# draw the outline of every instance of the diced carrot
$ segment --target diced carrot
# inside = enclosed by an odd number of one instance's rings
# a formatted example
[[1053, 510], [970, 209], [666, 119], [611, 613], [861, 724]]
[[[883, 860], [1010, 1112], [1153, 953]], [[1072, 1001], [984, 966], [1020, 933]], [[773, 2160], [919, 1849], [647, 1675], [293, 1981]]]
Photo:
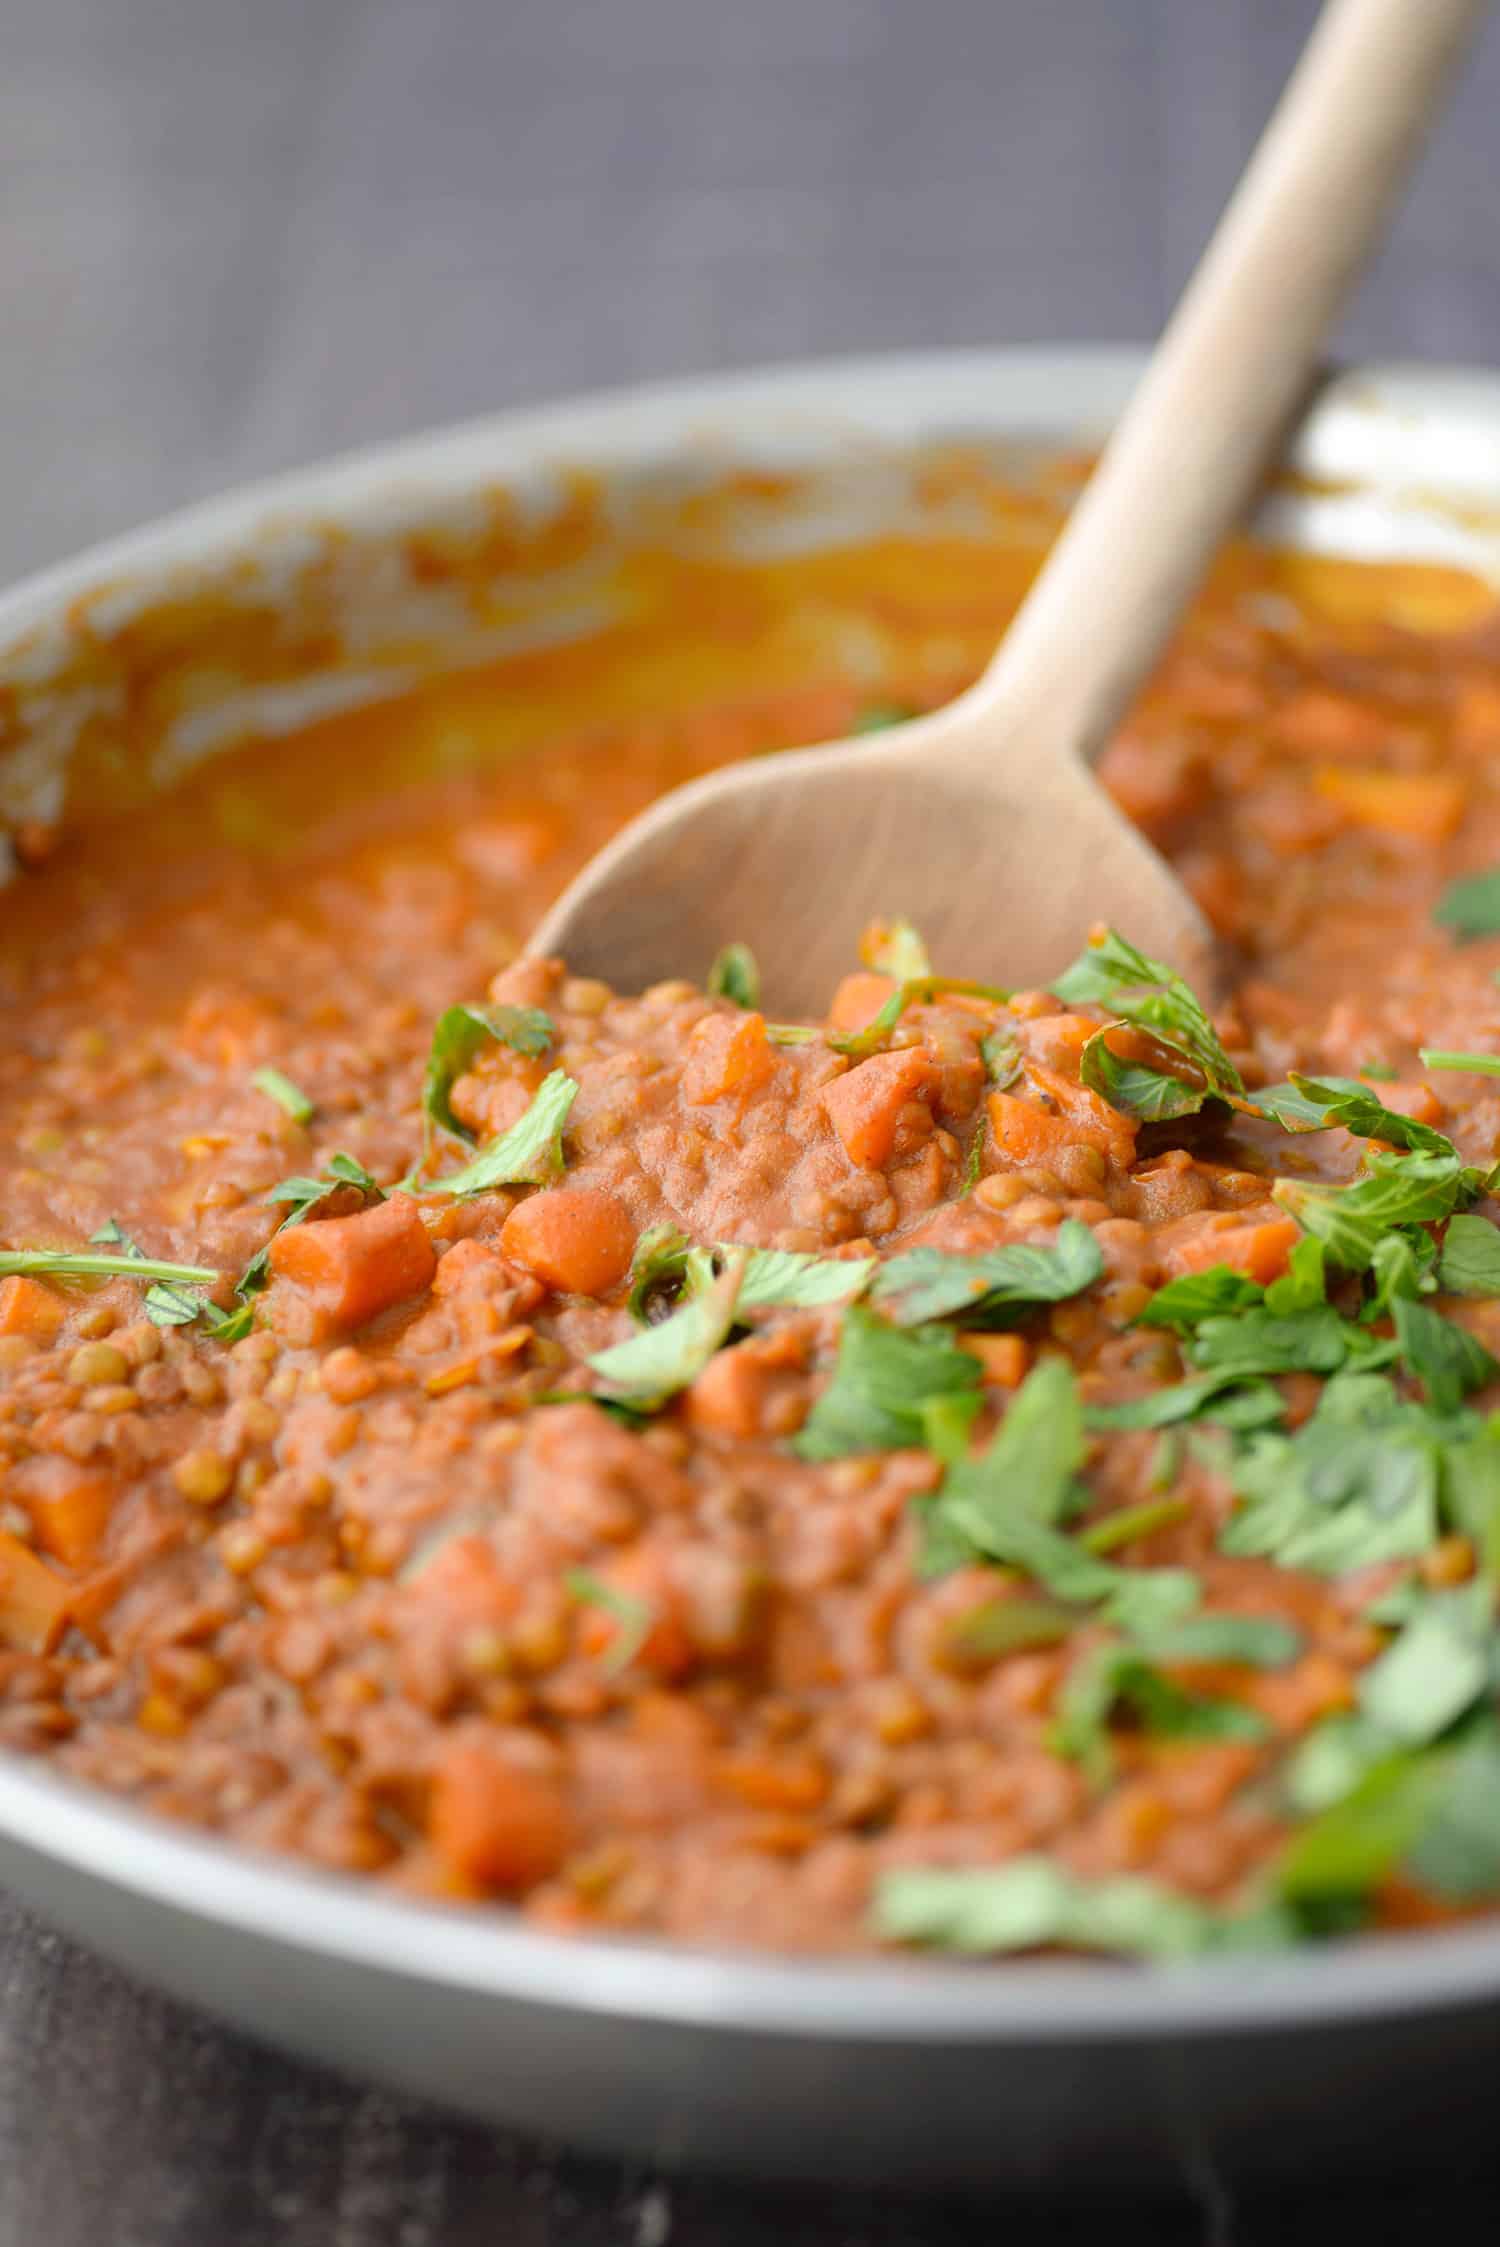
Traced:
[[1253, 1671], [1246, 1677], [1241, 1696], [1282, 1731], [1302, 1732], [1323, 1716], [1353, 1707], [1355, 1699], [1354, 1684], [1347, 1669], [1330, 1655], [1315, 1648], [1286, 1669]]
[[428, 1822], [431, 1841], [444, 1865], [466, 1885], [520, 1893], [553, 1874], [564, 1860], [571, 1842], [571, 1824], [560, 1789], [547, 1776], [523, 1769], [496, 1746], [482, 1740], [454, 1739], [442, 1750], [434, 1772]]
[[504, 1269], [498, 1248], [481, 1238], [464, 1237], [457, 1240], [439, 1259], [432, 1283], [432, 1292], [439, 1297], [460, 1292], [488, 1276], [501, 1277]]
[[430, 1286], [438, 1261], [413, 1197], [399, 1193], [352, 1216], [313, 1221], [283, 1230], [272, 1239], [268, 1261], [276, 1281], [291, 1283], [312, 1315], [317, 1339], [359, 1327], [383, 1311]]
[[78, 1463], [58, 1454], [45, 1454], [20, 1462], [12, 1472], [6, 1490], [27, 1509], [38, 1541], [46, 1551], [71, 1569], [85, 1570], [97, 1559], [118, 1493], [114, 1478], [95, 1467]]
[[1441, 1125], [1447, 1112], [1445, 1104], [1431, 1086], [1420, 1080], [1405, 1081], [1380, 1081], [1371, 1085], [1371, 1089], [1385, 1107], [1416, 1122], [1432, 1126]]
[[[630, 1663], [669, 1683], [685, 1676], [697, 1665], [698, 1650], [686, 1626], [682, 1600], [664, 1553], [657, 1546], [641, 1544], [608, 1561], [596, 1571], [602, 1585], [619, 1595], [628, 1608], [639, 1608], [644, 1627]], [[577, 1625], [580, 1649], [595, 1660], [607, 1660], [615, 1653], [622, 1633], [633, 1629], [629, 1619], [605, 1605], [594, 1601], [583, 1608]]]
[[15, 1536], [0, 1531], [0, 1646], [20, 1653], [47, 1654], [55, 1647], [67, 1626], [72, 1593], [66, 1582]]
[[684, 1098], [702, 1105], [735, 1092], [743, 1097], [757, 1089], [775, 1071], [775, 1055], [767, 1037], [764, 1017], [755, 1012], [745, 1012], [732, 1016], [718, 1014], [705, 1017], [694, 1028], [690, 1052], [681, 1079]]
[[[1063, 1072], [1029, 1061], [1025, 1072], [1030, 1085], [1050, 1099], [1067, 1119], [1073, 1136], [1128, 1161], [1136, 1134], [1135, 1122], [1110, 1106], [1105, 1099]], [[1111, 1047], [1133, 1059], [1139, 1056], [1126, 1050], [1138, 1042], [1126, 1028], [1117, 1035], [1111, 1031]]]
[[821, 1096], [824, 1108], [851, 1161], [863, 1168], [879, 1168], [891, 1157], [902, 1112], [936, 1082], [934, 1066], [922, 1047], [906, 1047], [879, 1054], [859, 1064], [824, 1087]]
[[1336, 806], [1351, 823], [1426, 843], [1439, 843], [1452, 835], [1463, 817], [1469, 788], [1462, 774], [1438, 772], [1400, 773], [1377, 768], [1320, 766], [1314, 774], [1314, 786], [1323, 798]]
[[844, 1031], [856, 1031], [864, 1028], [874, 1019], [897, 988], [895, 980], [889, 976], [870, 971], [857, 971], [844, 977], [835, 991], [828, 1018], [831, 1027]]
[[501, 1568], [492, 1545], [478, 1533], [448, 1539], [424, 1564], [417, 1565], [404, 1588], [406, 1596], [418, 1599], [425, 1610], [443, 1618], [458, 1635], [469, 1630], [500, 1629], [515, 1618], [522, 1604], [522, 1593]]
[[740, 1752], [719, 1757], [713, 1770], [716, 1786], [753, 1809], [775, 1812], [793, 1812], [817, 1809], [826, 1798], [830, 1787], [829, 1773], [821, 1758], [803, 1751], [793, 1749]]
[[767, 1406], [776, 1389], [776, 1376], [805, 1364], [804, 1343], [795, 1331], [784, 1327], [751, 1337], [715, 1355], [690, 1386], [684, 1401], [686, 1417], [696, 1427], [747, 1440], [772, 1431], [766, 1427]]
[[66, 1315], [66, 1305], [59, 1294], [43, 1282], [25, 1274], [14, 1274], [0, 1282], [0, 1336], [24, 1336], [43, 1342], [52, 1340], [60, 1330]]
[[986, 1383], [1005, 1388], [1018, 1388], [1026, 1373], [1030, 1354], [1026, 1341], [1020, 1335], [977, 1332], [965, 1332], [958, 1336], [959, 1345], [981, 1363]]
[[1002, 1161], [1013, 1167], [1045, 1166], [1059, 1153], [1078, 1144], [1081, 1135], [1066, 1118], [1010, 1093], [998, 1091], [989, 1094], [988, 1105], [996, 1149]]
[[1175, 1275], [1202, 1271], [1223, 1265], [1265, 1285], [1286, 1272], [1291, 1251], [1299, 1236], [1299, 1228], [1292, 1219], [1275, 1219], [1251, 1224], [1222, 1227], [1204, 1226], [1164, 1246], [1166, 1267]]
[[1453, 741], [1455, 749], [1462, 755], [1482, 759], [1500, 754], [1500, 678], [1481, 675], [1465, 680], [1456, 697], [1453, 710]]
[[1058, 1013], [1037, 1018], [1025, 1023], [1020, 1033], [1020, 1041], [1029, 1061], [1048, 1068], [1071, 1070], [1075, 1080], [1079, 1059], [1084, 1047], [1102, 1026], [1095, 1018], [1071, 1013]]
[[1365, 702], [1322, 689], [1305, 689], [1295, 695], [1274, 713], [1271, 729], [1279, 746], [1320, 759], [1367, 759], [1379, 753], [1394, 728]]
[[598, 1189], [562, 1186], [537, 1192], [519, 1203], [506, 1220], [499, 1241], [504, 1254], [554, 1290], [593, 1296], [605, 1294], [627, 1273], [635, 1249], [636, 1229], [623, 1206], [612, 1194]]

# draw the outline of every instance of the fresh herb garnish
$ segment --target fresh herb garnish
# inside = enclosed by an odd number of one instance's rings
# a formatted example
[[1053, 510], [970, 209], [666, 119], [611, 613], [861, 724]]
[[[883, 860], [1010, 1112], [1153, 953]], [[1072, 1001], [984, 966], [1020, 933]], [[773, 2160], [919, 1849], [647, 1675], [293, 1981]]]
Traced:
[[[1051, 985], [1055, 995], [1069, 1005], [1094, 1004], [1110, 1008], [1119, 1020], [1146, 1032], [1155, 1043], [1181, 1058], [1202, 1077], [1204, 1092], [1224, 1098], [1243, 1098], [1244, 1086], [1203, 1007], [1185, 980], [1165, 964], [1150, 959], [1111, 929]], [[1190, 1101], [1199, 1088], [1179, 1086], [1176, 1096], [1162, 1090], [1161, 1072], [1119, 1063], [1106, 1046], [1103, 1029], [1085, 1048], [1080, 1067], [1085, 1083], [1092, 1076], [1125, 1084], [1129, 1096], [1149, 1102]], [[1154, 1106], [1145, 1112], [1161, 1115], [1191, 1113], [1191, 1107]], [[1093, 1087], [1118, 1105], [1101, 1081]]]
[[[287, 1212], [276, 1228], [276, 1233], [307, 1221], [340, 1188], [353, 1187], [367, 1202], [383, 1200], [386, 1195], [371, 1173], [354, 1157], [339, 1149], [328, 1157], [324, 1172], [318, 1176], [293, 1175], [272, 1186], [263, 1198], [267, 1202], [286, 1206]], [[264, 1288], [269, 1278], [269, 1240], [241, 1273], [234, 1290], [242, 1299]]]
[[920, 1944], [965, 1954], [985, 1955], [1052, 1947], [1162, 1959], [1185, 1958], [1212, 1946], [1224, 1921], [1209, 1907], [1143, 1877], [1126, 1876], [1095, 1881], [1080, 1880], [1043, 1855], [1025, 1855], [993, 1868], [897, 1867], [882, 1874], [875, 1892], [874, 1921], [877, 1932], [890, 1941]]
[[613, 1401], [626, 1403], [637, 1412], [652, 1412], [693, 1381], [727, 1339], [733, 1325], [745, 1264], [745, 1251], [730, 1251], [720, 1272], [689, 1293], [668, 1318], [656, 1325], [646, 1326], [623, 1341], [590, 1356], [587, 1362]]
[[630, 1267], [627, 1307], [632, 1318], [639, 1324], [660, 1324], [670, 1309], [671, 1302], [685, 1279], [691, 1248], [687, 1238], [677, 1227], [669, 1223], [652, 1226], [639, 1235]]
[[1434, 908], [1433, 919], [1452, 931], [1457, 941], [1461, 942], [1500, 933], [1500, 869], [1462, 878], [1450, 884]]
[[988, 1081], [996, 1090], [1006, 1090], [1019, 1079], [1023, 1070], [1023, 1061], [1018, 1037], [1013, 1029], [997, 1026], [982, 1039], [980, 1050]]
[[1098, 1646], [1075, 1665], [1062, 1688], [1049, 1741], [1055, 1752], [1082, 1764], [1097, 1782], [1107, 1777], [1113, 1765], [1109, 1736], [1113, 1721], [1121, 1715], [1147, 1735], [1206, 1740], [1258, 1740], [1266, 1737], [1268, 1726], [1255, 1711], [1231, 1699], [1192, 1692], [1169, 1677], [1137, 1647], [1124, 1643]]
[[1475, 1177], [1454, 1154], [1422, 1153], [1391, 1155], [1368, 1155], [1366, 1173], [1344, 1188], [1280, 1178], [1273, 1188], [1273, 1197], [1308, 1233], [1320, 1239], [1330, 1260], [1347, 1271], [1369, 1270], [1381, 1238], [1396, 1227], [1437, 1222], [1451, 1215], [1475, 1191]]
[[1437, 1265], [1437, 1282], [1447, 1293], [1470, 1297], [1500, 1297], [1500, 1228], [1482, 1215], [1457, 1214], [1447, 1224]]
[[304, 1124], [310, 1121], [315, 1111], [315, 1104], [308, 1095], [277, 1067], [268, 1064], [255, 1070], [251, 1079], [253, 1086], [276, 1104], [296, 1123]]
[[[864, 1291], [876, 1269], [875, 1258], [825, 1258], [806, 1252], [751, 1248], [744, 1252], [747, 1259], [736, 1312], [777, 1307], [809, 1309], [849, 1302]], [[713, 1254], [721, 1258], [736, 1252], [731, 1244], [719, 1244]]]
[[1391, 1306], [1401, 1358], [1408, 1372], [1423, 1383], [1429, 1404], [1438, 1412], [1453, 1411], [1470, 1392], [1500, 1377], [1500, 1365], [1473, 1334], [1429, 1307], [1402, 1295], [1394, 1299]]
[[608, 1614], [619, 1628], [600, 1665], [607, 1674], [614, 1674], [627, 1668], [642, 1648], [654, 1627], [656, 1618], [648, 1601], [608, 1583], [587, 1569], [571, 1567], [564, 1575], [565, 1585], [580, 1604], [596, 1608]]
[[1258, 1090], [1252, 1098], [1255, 1108], [1293, 1133], [1341, 1127], [1358, 1137], [1383, 1141], [1394, 1146], [1453, 1157], [1453, 1142], [1440, 1132], [1386, 1107], [1369, 1087], [1353, 1079], [1334, 1077], [1318, 1079], [1294, 1073], [1289, 1082]]
[[708, 995], [725, 999], [745, 1010], [755, 1010], [760, 1006], [761, 979], [755, 956], [747, 945], [738, 942], [728, 944], [720, 950], [710, 968], [705, 987]]
[[946, 994], [980, 997], [1001, 1004], [1011, 995], [1000, 987], [966, 980], [926, 974], [900, 982], [871, 1020], [857, 1031], [827, 1031], [826, 1042], [832, 1050], [859, 1061], [885, 1049], [902, 1017], [909, 1008]]
[[1386, 1375], [1372, 1372], [1342, 1372], [1327, 1382], [1311, 1417], [1293, 1433], [1265, 1430], [1252, 1435], [1230, 1464], [1239, 1506], [1219, 1540], [1226, 1552], [1271, 1558], [1283, 1566], [1332, 1576], [1383, 1561], [1416, 1559], [1437, 1540], [1445, 1440], [1456, 1433], [1426, 1407], [1403, 1398]]
[[541, 1009], [504, 1004], [487, 1007], [462, 1003], [449, 1007], [437, 1018], [423, 1080], [424, 1154], [430, 1147], [433, 1128], [438, 1125], [472, 1144], [476, 1135], [453, 1113], [450, 1100], [452, 1087], [484, 1045], [497, 1042], [525, 1056], [536, 1057], [546, 1052], [556, 1034], [552, 1019]]
[[144, 1257], [137, 1252], [115, 1253], [88, 1251], [37, 1250], [0, 1250], [0, 1278], [16, 1275], [55, 1277], [123, 1276], [162, 1283], [213, 1285], [222, 1277], [216, 1270]]
[[943, 1398], [971, 1396], [977, 1406], [982, 1377], [980, 1364], [939, 1325], [902, 1330], [857, 1303], [845, 1313], [833, 1376], [792, 1445], [805, 1460], [827, 1460], [855, 1453], [918, 1446], [924, 1441], [924, 1408]]
[[1500, 1056], [1458, 1051], [1421, 1049], [1419, 1057], [1424, 1067], [1434, 1070], [1460, 1071], [1483, 1075], [1500, 1075]]
[[507, 1184], [546, 1184], [563, 1171], [562, 1131], [580, 1088], [576, 1080], [559, 1068], [545, 1077], [522, 1116], [459, 1171], [427, 1184], [424, 1191], [462, 1197]]
[[1190, 1332], [1203, 1321], [1244, 1311], [1263, 1302], [1264, 1290], [1260, 1284], [1228, 1266], [1218, 1265], [1199, 1272], [1185, 1274], [1161, 1286], [1137, 1315], [1135, 1323], [1169, 1329], [1182, 1335]]
[[911, 1326], [957, 1314], [974, 1326], [1007, 1326], [1040, 1305], [1060, 1302], [1076, 1296], [1102, 1276], [1105, 1260], [1089, 1227], [1072, 1218], [1060, 1226], [1052, 1243], [1038, 1246], [1017, 1242], [983, 1254], [959, 1255], [932, 1248], [917, 1248], [883, 1263], [873, 1284], [872, 1297], [899, 1326]]

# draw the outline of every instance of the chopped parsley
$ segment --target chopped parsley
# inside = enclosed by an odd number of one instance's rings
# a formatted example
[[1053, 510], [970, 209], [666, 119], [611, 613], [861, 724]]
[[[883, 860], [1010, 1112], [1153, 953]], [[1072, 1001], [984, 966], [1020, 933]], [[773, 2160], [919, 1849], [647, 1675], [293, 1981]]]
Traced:
[[978, 1360], [960, 1347], [944, 1327], [933, 1325], [901, 1330], [857, 1302], [845, 1313], [833, 1375], [792, 1446], [807, 1460], [828, 1460], [852, 1454], [922, 1445], [925, 1433], [924, 1412], [943, 1399], [971, 1398], [977, 1410], [982, 1374]]
[[731, 1251], [718, 1275], [708, 1275], [662, 1323], [645, 1326], [621, 1342], [592, 1355], [587, 1362], [610, 1400], [629, 1405], [634, 1411], [654, 1411], [695, 1379], [730, 1335], [744, 1272], [745, 1251]]
[[1438, 1284], [1448, 1293], [1468, 1297], [1500, 1297], [1500, 1228], [1483, 1216], [1460, 1213], [1451, 1218], [1445, 1232], [1436, 1272]]
[[1451, 930], [1456, 940], [1462, 942], [1500, 933], [1500, 869], [1462, 878], [1450, 884], [1434, 908], [1433, 917], [1438, 924]]
[[308, 1095], [277, 1067], [268, 1064], [255, 1070], [251, 1079], [253, 1086], [278, 1106], [296, 1123], [307, 1124], [315, 1114], [315, 1104]]
[[547, 1184], [564, 1170], [562, 1131], [580, 1088], [576, 1080], [561, 1069], [554, 1069], [543, 1081], [520, 1118], [461, 1170], [425, 1185], [423, 1191], [464, 1197], [507, 1184]]
[[650, 1602], [608, 1583], [585, 1568], [571, 1568], [564, 1573], [566, 1587], [580, 1604], [599, 1609], [610, 1616], [618, 1628], [600, 1666], [610, 1675], [628, 1668], [654, 1629], [656, 1618]]
[[761, 980], [758, 965], [752, 950], [744, 943], [730, 943], [721, 949], [711, 966], [705, 986], [708, 995], [725, 999], [744, 1010], [755, 1010], [760, 1006]]
[[1149, 958], [1110, 929], [1051, 985], [1055, 995], [1069, 1005], [1092, 1004], [1110, 1008], [1118, 1021], [1145, 1032], [1152, 1041], [1192, 1069], [1202, 1084], [1190, 1084], [1142, 1064], [1122, 1063], [1107, 1046], [1107, 1026], [1086, 1044], [1080, 1066], [1083, 1081], [1112, 1103], [1147, 1120], [1192, 1114], [1210, 1094], [1225, 1099], [1244, 1099], [1244, 1085], [1201, 1004], [1185, 980], [1164, 964]]
[[453, 1086], [485, 1044], [497, 1043], [530, 1058], [546, 1053], [556, 1034], [552, 1019], [541, 1009], [504, 1004], [487, 1007], [462, 1003], [448, 1007], [437, 1019], [423, 1079], [424, 1155], [430, 1148], [433, 1130], [439, 1126], [472, 1144], [475, 1134], [453, 1113], [450, 1097]]
[[1042, 1855], [1024, 1855], [992, 1868], [900, 1867], [884, 1872], [876, 1889], [873, 1917], [877, 1932], [888, 1940], [924, 1945], [963, 1954], [984, 1955], [1056, 1947], [1168, 1960], [1199, 1953], [1213, 1946], [1223, 1919], [1213, 1909], [1145, 1877], [1131, 1876], [1085, 1882]]
[[1312, 1078], [1294, 1073], [1289, 1082], [1261, 1089], [1252, 1097], [1255, 1108], [1291, 1133], [1342, 1127], [1355, 1136], [1383, 1141], [1391, 1146], [1454, 1157], [1453, 1143], [1440, 1132], [1386, 1107], [1369, 1087], [1352, 1078]]
[[1037, 1306], [1064, 1301], [1081, 1293], [1104, 1274], [1104, 1258], [1090, 1229], [1075, 1219], [1061, 1224], [1052, 1245], [1011, 1244], [980, 1255], [951, 1254], [934, 1248], [919, 1248], [885, 1261], [874, 1278], [872, 1297], [899, 1326], [911, 1326], [957, 1314], [971, 1326], [1008, 1326]]

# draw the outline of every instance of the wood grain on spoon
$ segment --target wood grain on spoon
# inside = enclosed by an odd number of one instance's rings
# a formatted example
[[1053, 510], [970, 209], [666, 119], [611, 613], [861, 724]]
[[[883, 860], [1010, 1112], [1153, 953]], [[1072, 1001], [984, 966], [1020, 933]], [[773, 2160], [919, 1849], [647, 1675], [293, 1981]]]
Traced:
[[573, 882], [532, 941], [626, 990], [705, 968], [722, 942], [743, 937], [757, 952], [769, 1001], [778, 1013], [820, 1012], [868, 920], [900, 912], [921, 928], [940, 970], [1020, 984], [1045, 984], [1102, 919], [1211, 990], [1216, 982], [1212, 935], [1185, 889], [1092, 779], [1091, 768], [1160, 653], [1223, 538], [1244, 510], [1309, 387], [1329, 330], [1376, 242], [1486, 0], [1330, 0], [1243, 179], [1084, 495], [986, 673], [970, 691], [937, 713], [864, 742], [801, 751], [724, 770], [671, 794], [634, 822]]

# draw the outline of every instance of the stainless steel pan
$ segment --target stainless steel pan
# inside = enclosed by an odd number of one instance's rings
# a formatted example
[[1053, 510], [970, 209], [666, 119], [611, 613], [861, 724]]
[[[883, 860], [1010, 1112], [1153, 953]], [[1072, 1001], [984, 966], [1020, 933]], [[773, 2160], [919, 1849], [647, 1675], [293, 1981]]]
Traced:
[[[203, 1841], [13, 1759], [0, 1759], [0, 1876], [46, 1917], [149, 1980], [273, 2040], [493, 2118], [648, 2160], [894, 2182], [967, 2181], [1103, 2192], [1164, 2182], [1198, 2160], [1265, 2175], [1422, 2156], [1466, 2130], [1489, 2133], [1500, 2044], [1500, 1927], [1164, 1971], [1083, 1964], [802, 1963], [538, 1934], [507, 1914], [426, 1906]], [[153, 741], [136, 745], [164, 779], [238, 734], [385, 691], [430, 663], [473, 661], [517, 640], [593, 629], [610, 582], [572, 557], [553, 574], [441, 598], [412, 559], [410, 536], [481, 540], [495, 513], [481, 495], [502, 485], [513, 539], [562, 505], [560, 470], [586, 463], [603, 477], [617, 536], [736, 463], [811, 469], [809, 502], [775, 526], [751, 512], [738, 534], [820, 541], [880, 527], [914, 502], [903, 449], [950, 436], [1031, 447], [1100, 433], [1134, 379], [1132, 353], [981, 354], [847, 364], [664, 389], [505, 419], [292, 478], [180, 518], [22, 587], [0, 606], [0, 811], [43, 817], [57, 805], [68, 759], [126, 706], [121, 672], [150, 655]], [[1500, 581], [1500, 380], [1414, 369], [1350, 372], [1328, 388], [1293, 456], [1312, 481], [1270, 503], [1276, 536], [1333, 551], [1452, 560]], [[314, 603], [338, 650], [309, 671], [289, 624]], [[215, 639], [216, 602], [238, 627]]]

